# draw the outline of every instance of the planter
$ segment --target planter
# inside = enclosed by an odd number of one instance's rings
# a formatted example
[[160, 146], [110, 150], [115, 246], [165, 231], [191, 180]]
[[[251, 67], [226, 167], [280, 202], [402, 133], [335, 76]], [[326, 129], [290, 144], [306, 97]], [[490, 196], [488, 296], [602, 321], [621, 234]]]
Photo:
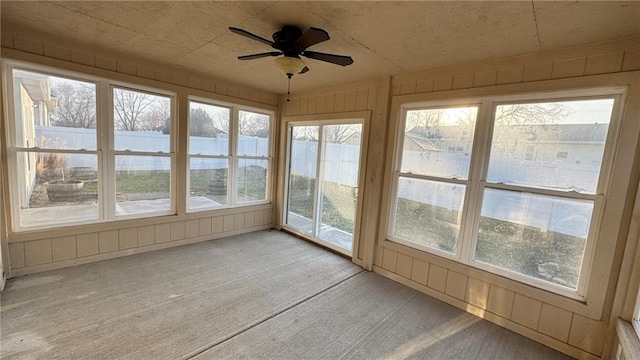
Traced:
[[95, 168], [91, 167], [72, 167], [71, 169], [71, 173], [74, 178], [80, 180], [93, 180], [97, 178], [97, 171]]
[[216, 195], [226, 195], [227, 191], [227, 169], [215, 169], [214, 172], [213, 177], [209, 184], [209, 189], [211, 194]]
[[56, 181], [48, 182], [46, 185], [47, 194], [50, 201], [74, 201], [78, 199], [82, 194], [83, 186], [84, 185], [83, 181], [77, 180], [70, 180], [68, 181]]

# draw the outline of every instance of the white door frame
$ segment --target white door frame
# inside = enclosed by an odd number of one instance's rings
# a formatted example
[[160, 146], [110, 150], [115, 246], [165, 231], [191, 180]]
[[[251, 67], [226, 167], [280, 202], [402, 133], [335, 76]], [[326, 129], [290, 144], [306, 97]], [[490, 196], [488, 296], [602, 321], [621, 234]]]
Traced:
[[[368, 144], [370, 114], [368, 110], [359, 112], [337, 113], [324, 115], [302, 116], [285, 117], [281, 140], [284, 142], [284, 151], [283, 166], [284, 170], [282, 186], [282, 212], [281, 216], [282, 222], [282, 227], [293, 233], [308, 239], [342, 254], [352, 257], [352, 260], [356, 261], [359, 247], [361, 243], [360, 234], [360, 229], [365, 186], [365, 174]], [[358, 176], [358, 192], [356, 208], [354, 219], [353, 245], [351, 251], [346, 251], [315, 236], [315, 224], [317, 220], [317, 213], [318, 182], [316, 182], [316, 189], [314, 195], [314, 223], [312, 237], [285, 224], [288, 210], [288, 187], [290, 166], [289, 165], [290, 155], [291, 127], [296, 126], [315, 126], [338, 125], [342, 124], [362, 124]], [[322, 147], [319, 140], [319, 149], [317, 161], [318, 168], [322, 154]], [[321, 131], [318, 136], [322, 136]], [[317, 168], [317, 178], [319, 173]]]

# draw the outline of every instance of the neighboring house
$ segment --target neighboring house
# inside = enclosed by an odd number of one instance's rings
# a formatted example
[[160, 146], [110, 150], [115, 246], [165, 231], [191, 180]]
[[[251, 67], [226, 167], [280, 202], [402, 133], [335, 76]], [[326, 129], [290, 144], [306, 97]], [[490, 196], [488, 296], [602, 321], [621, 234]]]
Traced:
[[441, 152], [441, 150], [435, 145], [433, 141], [423, 136], [408, 131], [405, 135], [405, 140], [403, 146], [404, 150], [407, 151], [435, 152]]
[[[36, 125], [43, 126], [50, 126], [49, 114], [54, 112], [56, 104], [55, 100], [51, 97], [49, 76], [41, 75], [27, 72], [15, 71], [14, 80], [14, 116], [22, 121], [17, 121], [15, 147], [27, 148], [37, 146]], [[17, 169], [20, 193], [20, 203], [28, 206], [30, 197], [36, 180], [36, 169], [37, 153], [25, 153], [23, 160], [18, 162]]]
[[[540, 177], [555, 178], [575, 178], [576, 190], [589, 188], [588, 180], [597, 175], [602, 161], [603, 147], [606, 140], [608, 124], [561, 124], [537, 125], [496, 126], [493, 134], [491, 174], [495, 177], [513, 183], [526, 183], [528, 179]], [[409, 130], [405, 135], [403, 168], [417, 172], [426, 171], [424, 159], [430, 159], [429, 167], [433, 168], [436, 162], [443, 173], [454, 177], [467, 176], [469, 157], [471, 153], [472, 142], [469, 136], [470, 131], [468, 126], [433, 126], [428, 128], [418, 127]]]

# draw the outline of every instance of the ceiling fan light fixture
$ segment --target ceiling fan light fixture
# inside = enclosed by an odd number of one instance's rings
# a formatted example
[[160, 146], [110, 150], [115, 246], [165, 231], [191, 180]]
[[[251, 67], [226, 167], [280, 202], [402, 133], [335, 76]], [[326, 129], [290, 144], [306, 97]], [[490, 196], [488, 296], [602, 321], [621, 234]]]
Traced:
[[291, 76], [300, 72], [307, 65], [302, 59], [295, 57], [289, 57], [285, 56], [283, 57], [278, 57], [274, 59], [276, 66], [288, 76]]

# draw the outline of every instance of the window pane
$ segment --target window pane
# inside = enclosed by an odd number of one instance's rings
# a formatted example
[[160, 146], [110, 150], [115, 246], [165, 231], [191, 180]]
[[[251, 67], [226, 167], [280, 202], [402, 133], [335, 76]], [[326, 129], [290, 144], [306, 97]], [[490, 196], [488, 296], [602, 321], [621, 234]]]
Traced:
[[189, 132], [189, 154], [216, 155], [228, 155], [229, 149], [229, 139], [230, 109], [192, 101], [190, 101]]
[[291, 128], [291, 139], [289, 179], [288, 185], [287, 224], [294, 227], [300, 231], [311, 234], [313, 230], [313, 209], [316, 190], [316, 177], [318, 150], [319, 126], [295, 126]]
[[355, 219], [357, 200], [360, 150], [362, 124], [342, 124], [340, 125], [327, 125], [323, 127], [323, 155], [322, 159], [323, 177], [320, 181], [321, 190], [319, 198], [319, 215], [317, 231], [317, 237], [351, 252], [353, 245], [353, 237], [355, 226]]
[[323, 148], [322, 167], [324, 168], [323, 181], [325, 184], [329, 182], [338, 185], [345, 186], [355, 191], [358, 186], [358, 182], [362, 125], [360, 124], [351, 124], [347, 125], [329, 125], [323, 126], [323, 139], [324, 143]]
[[270, 116], [263, 114], [256, 113], [239, 110], [238, 139], [238, 155], [253, 156], [269, 156], [269, 142]]
[[188, 208], [192, 211], [205, 209], [219, 206], [227, 204], [228, 180], [228, 168], [229, 160], [226, 158], [219, 159], [190, 157], [190, 176]]
[[413, 110], [407, 111], [406, 116], [401, 172], [449, 178], [468, 179], [469, 167], [478, 107], [462, 107], [456, 108]]
[[238, 202], [241, 203], [266, 200], [266, 183], [268, 164], [268, 160], [244, 159], [239, 159], [239, 163], [237, 176], [238, 182]]
[[614, 102], [613, 99], [524, 104], [500, 105], [496, 107], [495, 122], [487, 181], [496, 182], [588, 193], [595, 193], [603, 156], [604, 147]]
[[96, 122], [96, 84], [14, 69], [13, 74], [15, 100], [16, 138], [16, 146], [24, 148], [35, 147], [50, 149], [82, 149], [93, 150], [97, 149]]
[[45, 225], [57, 225], [63, 223], [87, 221], [97, 219], [99, 215], [98, 202], [98, 189], [97, 158], [95, 154], [36, 153], [31, 152], [17, 152], [18, 168], [16, 180], [19, 188], [19, 197], [21, 226], [25, 227]]
[[451, 253], [455, 253], [461, 224], [461, 215], [465, 193], [465, 186], [456, 184], [406, 178], [401, 177], [398, 181], [397, 207], [395, 217], [394, 236], [425, 246]]
[[484, 193], [475, 258], [475, 260], [570, 288], [576, 290], [593, 209], [593, 201], [567, 199], [510, 191], [491, 189], [486, 188]]
[[170, 196], [171, 185], [170, 181], [171, 159], [167, 157], [151, 156], [116, 156], [116, 216], [168, 211], [171, 209]]
[[170, 97], [126, 89], [114, 88], [113, 93], [114, 143], [115, 150], [147, 151], [152, 152], [170, 152], [171, 110], [171, 104]]

